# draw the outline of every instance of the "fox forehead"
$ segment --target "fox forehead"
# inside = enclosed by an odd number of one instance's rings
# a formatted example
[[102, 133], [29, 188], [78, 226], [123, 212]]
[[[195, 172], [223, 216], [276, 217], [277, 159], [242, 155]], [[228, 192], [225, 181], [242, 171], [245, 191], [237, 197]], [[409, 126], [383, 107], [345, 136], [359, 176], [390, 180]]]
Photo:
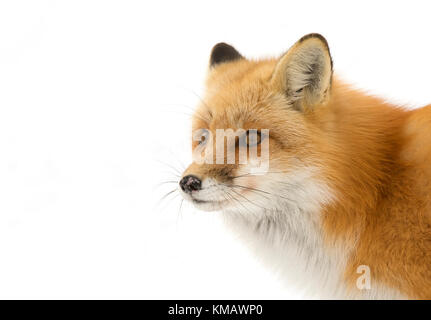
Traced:
[[206, 84], [207, 88], [219, 88], [229, 86], [241, 85], [245, 83], [255, 82], [259, 81], [268, 82], [271, 77], [277, 62], [277, 59], [270, 59], [252, 60], [242, 59], [224, 63], [208, 70]]
[[222, 64], [214, 69], [210, 69], [207, 78], [205, 95], [193, 116], [193, 129], [206, 128], [210, 129], [225, 128], [230, 128], [235, 129], [242, 128], [246, 129], [251, 128], [270, 128], [283, 120], [280, 116], [281, 109], [285, 109], [286, 102], [284, 97], [273, 90], [270, 83], [270, 79], [274, 70], [276, 60], [270, 60], [250, 61], [248, 60], [240, 60]]

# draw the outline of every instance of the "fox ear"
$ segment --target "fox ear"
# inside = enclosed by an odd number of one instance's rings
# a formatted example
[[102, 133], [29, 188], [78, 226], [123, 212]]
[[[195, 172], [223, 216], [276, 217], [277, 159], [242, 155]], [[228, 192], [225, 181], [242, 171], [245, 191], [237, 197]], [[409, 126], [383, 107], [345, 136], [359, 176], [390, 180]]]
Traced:
[[210, 67], [214, 67], [214, 66], [224, 62], [228, 62], [240, 59], [243, 59], [243, 56], [233, 47], [225, 43], [217, 43], [212, 49], [210, 57]]
[[327, 100], [329, 95], [331, 85], [332, 73], [332, 60], [327, 42], [324, 37], [319, 34], [310, 34], [303, 37], [296, 43], [280, 58], [273, 74], [271, 80], [276, 89], [284, 93], [296, 109], [300, 110], [312, 107]]

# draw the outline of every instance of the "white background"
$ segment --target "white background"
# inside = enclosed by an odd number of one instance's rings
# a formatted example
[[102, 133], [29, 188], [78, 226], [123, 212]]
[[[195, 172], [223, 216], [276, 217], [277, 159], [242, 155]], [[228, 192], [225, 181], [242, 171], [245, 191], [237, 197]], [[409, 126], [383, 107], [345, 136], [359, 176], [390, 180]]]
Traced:
[[231, 43], [247, 57], [277, 56], [308, 32], [319, 32], [328, 39], [335, 64], [335, 71], [349, 82], [392, 101], [417, 106], [431, 102], [430, 76], [431, 72], [430, 9], [426, 2], [366, 1], [263, 1], [259, 3], [228, 1], [173, 1], [0, 1], [0, 298], [301, 298], [297, 292], [281, 286], [275, 277], [264, 269], [221, 225], [216, 213], [199, 213], [185, 204], [181, 208], [178, 195], [172, 194], [162, 201], [157, 201], [176, 184], [156, 186], [159, 182], [174, 180], [175, 169], [181, 171], [189, 160], [189, 118], [194, 106], [198, 103], [211, 47], [220, 40]]

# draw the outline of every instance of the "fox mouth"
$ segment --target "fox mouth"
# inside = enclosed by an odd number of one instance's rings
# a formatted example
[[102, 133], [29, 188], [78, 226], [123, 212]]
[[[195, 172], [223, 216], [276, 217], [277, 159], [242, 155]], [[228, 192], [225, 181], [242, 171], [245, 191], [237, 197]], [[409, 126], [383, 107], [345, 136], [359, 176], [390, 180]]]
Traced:
[[222, 210], [225, 206], [227, 201], [225, 200], [218, 200], [220, 201], [214, 200], [201, 200], [191, 196], [189, 200], [197, 209], [205, 211], [213, 211]]
[[221, 200], [220, 201], [214, 200], [202, 200], [195, 198], [192, 195], [191, 200], [191, 202], [195, 204], [220, 204], [225, 202], [227, 201]]
[[192, 197], [192, 202], [198, 204], [211, 203], [214, 201], [209, 201], [201, 200], [193, 198]]

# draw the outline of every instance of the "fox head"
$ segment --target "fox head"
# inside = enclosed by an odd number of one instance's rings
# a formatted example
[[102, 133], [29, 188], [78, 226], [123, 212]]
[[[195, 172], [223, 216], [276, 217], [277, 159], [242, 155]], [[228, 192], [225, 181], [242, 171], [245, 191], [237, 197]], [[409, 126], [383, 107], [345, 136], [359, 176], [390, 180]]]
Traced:
[[247, 59], [229, 44], [221, 43], [214, 46], [211, 53], [205, 94], [193, 117], [193, 137], [192, 146], [194, 161], [185, 171], [179, 184], [181, 194], [198, 208], [206, 211], [219, 210], [247, 214], [275, 210], [285, 205], [314, 207], [330, 197], [324, 184], [319, 179], [325, 147], [321, 137], [322, 121], [316, 121], [326, 109], [331, 95], [332, 61], [327, 41], [320, 34], [309, 34], [300, 39], [281, 58], [255, 61]]

